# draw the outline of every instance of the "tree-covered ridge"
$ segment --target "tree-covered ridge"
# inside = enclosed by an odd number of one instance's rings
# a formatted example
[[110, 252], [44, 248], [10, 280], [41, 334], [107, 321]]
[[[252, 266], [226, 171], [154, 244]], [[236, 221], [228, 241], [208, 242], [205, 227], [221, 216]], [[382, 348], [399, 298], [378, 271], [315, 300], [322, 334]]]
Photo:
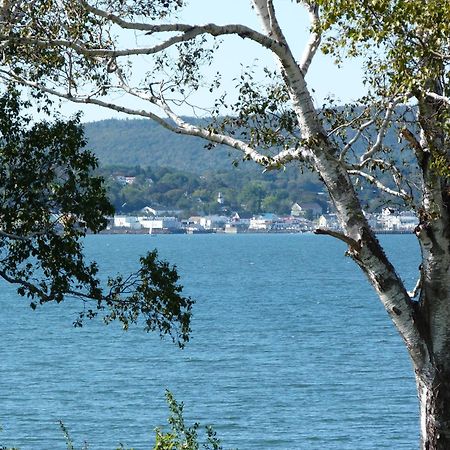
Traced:
[[[223, 146], [218, 145], [208, 150], [204, 140], [193, 136], [185, 136], [174, 133], [148, 119], [107, 119], [99, 121], [84, 123], [85, 136], [89, 147], [93, 150], [102, 166], [153, 166], [174, 168], [194, 173], [200, 174], [206, 171], [229, 170], [238, 163], [241, 170], [254, 175], [260, 173], [262, 169], [248, 162], [243, 161], [242, 155], [238, 152]], [[383, 144], [384, 148], [393, 152], [392, 159], [406, 159], [402, 155], [407, 143], [398, 141], [399, 131], [392, 123], [387, 130]], [[330, 128], [336, 127], [344, 123], [347, 118], [344, 106], [331, 110], [324, 110], [323, 115], [327, 118]], [[367, 146], [363, 141], [353, 143], [352, 152], [358, 155], [363, 154]], [[396, 107], [396, 113], [398, 117], [402, 117], [408, 112], [402, 107]], [[376, 130], [368, 128], [365, 133], [373, 138]], [[364, 111], [360, 108], [356, 108], [356, 115]], [[198, 122], [198, 120], [189, 117], [189, 121]], [[336, 111], [340, 112], [336, 118]], [[411, 161], [410, 155], [407, 162]]]
[[[177, 135], [149, 120], [136, 119], [128, 120], [109, 119], [85, 124], [85, 132], [89, 145], [94, 151], [99, 159], [101, 165], [151, 166], [170, 167], [196, 173], [200, 173], [206, 170], [226, 169], [230, 167], [237, 154], [231, 154], [229, 150], [222, 147], [215, 148], [210, 151], [206, 151], [204, 141], [199, 138]], [[245, 169], [254, 173], [258, 170], [252, 164], [247, 164]]]
[[[316, 202], [326, 211], [329, 206], [327, 194], [323, 195], [324, 190], [318, 176], [305, 168], [299, 169], [299, 164], [286, 166], [282, 171], [265, 171], [242, 159], [240, 155], [220, 146], [207, 150], [203, 141], [194, 137], [181, 136], [171, 132], [149, 120], [135, 119], [127, 120], [110, 119], [84, 124], [89, 147], [98, 156], [101, 166], [100, 172], [106, 179], [110, 199], [117, 212], [130, 213], [148, 206], [155, 208], [167, 208], [182, 211], [182, 216], [236, 211], [242, 214], [256, 214], [262, 212], [274, 212], [278, 214], [288, 214], [293, 203]], [[361, 179], [359, 189], [365, 208], [371, 210], [396, 202], [366, 180]], [[390, 148], [394, 157], [405, 161], [402, 170], [410, 176], [416, 169], [411, 166], [410, 155], [403, 151], [404, 143], [398, 143], [396, 129], [392, 126], [387, 132], [384, 145]], [[118, 179], [122, 176], [136, 177], [132, 183], [125, 184]], [[363, 154], [364, 146], [358, 143], [353, 151], [357, 154]], [[389, 175], [380, 174], [380, 178], [389, 186]], [[217, 202], [219, 191], [224, 199], [223, 205]], [[403, 115], [403, 108], [398, 108], [397, 114]]]
[[181, 217], [200, 214], [214, 214], [238, 212], [239, 214], [249, 215], [264, 212], [274, 212], [278, 214], [289, 214], [294, 202], [302, 203], [317, 202], [325, 211], [328, 207], [328, 196], [324, 194], [316, 176], [309, 172], [301, 173], [295, 170], [288, 170], [283, 174], [276, 172], [252, 174], [238, 167], [234, 168], [230, 166], [229, 170], [207, 171], [202, 174], [198, 174], [168, 167], [163, 168], [154, 166], [148, 167], [107, 166], [98, 169], [106, 181], [109, 197], [117, 212], [125, 213], [136, 212], [147, 206], [157, 209], [176, 210]]

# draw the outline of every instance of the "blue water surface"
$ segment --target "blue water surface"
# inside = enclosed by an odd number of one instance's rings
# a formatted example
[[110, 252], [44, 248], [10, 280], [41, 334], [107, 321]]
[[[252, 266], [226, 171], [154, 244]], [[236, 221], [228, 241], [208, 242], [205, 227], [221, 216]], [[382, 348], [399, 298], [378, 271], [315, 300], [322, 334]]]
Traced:
[[[71, 327], [78, 304], [69, 302], [59, 305], [46, 305], [32, 312], [26, 299], [19, 298], [10, 285], [1, 284], [0, 409], [0, 445], [17, 446], [22, 450], [66, 449], [64, 438], [58, 426], [58, 420], [63, 420], [78, 449], [87, 441], [91, 450], [114, 450], [120, 442], [137, 450], [150, 450], [154, 443], [154, 427], [166, 425], [168, 413], [164, 397], [165, 389], [170, 389], [185, 405], [186, 421], [213, 424], [226, 449], [340, 449], [415, 449], [418, 442], [418, 422], [415, 386], [410, 362], [402, 343], [380, 303], [355, 263], [344, 256], [346, 246], [325, 235], [251, 235], [89, 236], [86, 241], [87, 254], [98, 260], [104, 273], [126, 272], [136, 268], [138, 256], [156, 247], [162, 256], [178, 266], [186, 292], [196, 300], [191, 343], [182, 351], [169, 340], [162, 340], [137, 328], [124, 333], [118, 325], [105, 326], [99, 321], [91, 322], [81, 329]], [[412, 235], [381, 236], [383, 243], [409, 288], [414, 285], [419, 262], [417, 245]]]

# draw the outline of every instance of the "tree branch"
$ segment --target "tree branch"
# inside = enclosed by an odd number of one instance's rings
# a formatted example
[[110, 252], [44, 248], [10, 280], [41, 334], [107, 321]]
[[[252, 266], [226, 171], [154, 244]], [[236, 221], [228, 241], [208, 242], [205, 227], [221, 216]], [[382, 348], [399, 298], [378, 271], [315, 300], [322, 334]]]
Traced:
[[385, 113], [385, 116], [378, 131], [377, 137], [375, 142], [371, 148], [360, 157], [361, 166], [363, 166], [366, 160], [368, 159], [381, 148], [385, 136], [387, 131], [388, 126], [390, 125], [390, 120], [395, 106], [400, 102], [400, 98], [389, 103]]
[[374, 119], [368, 121], [361, 125], [355, 134], [352, 139], [351, 138], [343, 148], [340, 154], [340, 160], [343, 161], [346, 155], [353, 145], [354, 144], [358, 141], [362, 134], [365, 129], [374, 123]]
[[374, 185], [379, 189], [389, 194], [400, 198], [407, 202], [411, 201], [411, 197], [402, 189], [399, 191], [394, 190], [386, 186], [373, 176], [360, 170], [348, 170], [348, 173], [352, 175], [356, 175], [367, 179], [370, 183]]
[[280, 43], [286, 43], [285, 38], [277, 19], [274, 7], [272, 0], [252, 0], [255, 9], [257, 13], [261, 20], [262, 25], [268, 36], [274, 39]]
[[328, 235], [338, 239], [342, 241], [348, 245], [353, 251], [357, 252], [361, 250], [361, 246], [358, 242], [342, 233], [338, 232], [334, 230], [322, 229], [318, 229], [314, 230], [314, 234], [323, 235]]
[[408, 291], [408, 294], [412, 300], [414, 298], [417, 296], [421, 289], [423, 284], [423, 274], [422, 270], [420, 270], [420, 274], [415, 286], [414, 287], [412, 291]]
[[292, 160], [309, 160], [311, 154], [309, 150], [304, 148], [285, 150], [274, 156], [267, 156], [260, 153], [255, 149], [243, 141], [224, 134], [215, 133], [204, 128], [189, 124], [183, 119], [172, 111], [172, 109], [160, 98], [160, 106], [164, 111], [178, 126], [177, 133], [200, 137], [211, 142], [228, 146], [241, 151], [244, 155], [245, 159], [252, 160], [263, 167], [267, 170], [275, 169]]
[[42, 301], [48, 301], [52, 299], [44, 292], [44, 291], [33, 284], [22, 279], [13, 277], [7, 274], [5, 270], [0, 270], [0, 277], [2, 278], [9, 283], [14, 284], [18, 284], [23, 286], [27, 288], [32, 292], [38, 292], [40, 297], [44, 300]]
[[299, 66], [305, 76], [313, 59], [316, 53], [319, 48], [321, 40], [321, 33], [319, 29], [319, 7], [316, 3], [311, 4], [306, 2], [303, 2], [308, 11], [309, 16], [311, 25], [311, 31], [310, 38], [306, 46], [300, 59]]
[[[281, 48], [277, 41], [249, 27], [240, 24], [218, 25], [211, 23], [203, 25], [178, 24], [153, 24], [125, 21], [118, 16], [90, 5], [84, 0], [80, 1], [86, 9], [97, 16], [107, 19], [124, 29], [144, 31], [149, 35], [157, 33], [173, 32], [182, 33], [182, 34], [170, 38], [156, 46], [145, 49], [148, 53], [139, 53], [142, 54], [149, 54], [156, 53], [169, 47], [177, 43], [191, 40], [202, 34], [208, 34], [215, 37], [223, 35], [235, 34], [243, 38], [248, 38], [268, 49], [273, 50], [276, 54], [276, 49], [280, 50]], [[123, 56], [122, 54], [118, 54], [110, 53], [111, 56]], [[280, 32], [282, 30], [278, 27]]]
[[0, 237], [6, 238], [8, 239], [24, 241], [25, 242], [37, 237], [46, 235], [48, 232], [48, 230], [39, 232], [32, 233], [26, 236], [22, 236], [12, 233], [10, 233], [0, 230]]
[[131, 115], [148, 118], [153, 120], [171, 131], [177, 132], [177, 128], [168, 123], [166, 120], [154, 113], [145, 110], [126, 107], [94, 98], [90, 95], [82, 97], [81, 96], [77, 97], [45, 86], [39, 83], [31, 81], [19, 76], [12, 72], [0, 69], [0, 74], [3, 74], [4, 78], [17, 82], [21, 84], [55, 96], [75, 103], [84, 104], [91, 104], [99, 106], [119, 112], [122, 112]]
[[424, 93], [426, 94], [425, 95], [436, 100], [441, 101], [445, 103], [450, 106], [450, 98], [446, 96], [440, 95], [436, 93], [428, 91]]
[[[170, 25], [147, 25], [144, 31], [148, 29], [148, 34], [163, 32], [178, 31], [182, 31], [182, 33], [171, 37], [156, 45], [152, 46], [137, 48], [112, 49], [102, 48], [90, 48], [73, 41], [65, 39], [48, 39], [44, 40], [25, 37], [18, 38], [14, 38], [15, 44], [24, 44], [35, 45], [43, 48], [54, 47], [61, 47], [73, 49], [80, 54], [91, 57], [117, 57], [147, 55], [155, 54], [167, 49], [176, 44], [192, 40], [201, 35], [206, 34], [216, 37], [224, 35], [237, 35], [244, 39], [247, 38], [272, 51], [277, 54], [283, 54], [283, 47], [276, 41], [246, 26], [238, 24], [232, 24], [221, 26], [210, 23], [202, 26], [196, 26], [180, 24]], [[9, 40], [8, 36], [0, 35], [0, 41]]]

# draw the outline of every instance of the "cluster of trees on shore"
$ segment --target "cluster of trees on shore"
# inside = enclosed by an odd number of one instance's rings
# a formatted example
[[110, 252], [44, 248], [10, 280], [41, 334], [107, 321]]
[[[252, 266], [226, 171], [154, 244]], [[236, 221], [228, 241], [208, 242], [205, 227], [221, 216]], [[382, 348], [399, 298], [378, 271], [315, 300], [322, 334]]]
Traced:
[[[293, 203], [317, 202], [326, 211], [330, 206], [329, 197], [317, 174], [298, 164], [287, 165], [284, 170], [264, 172], [257, 166], [239, 157], [220, 145], [209, 151], [205, 149], [205, 142], [195, 137], [188, 141], [180, 135], [173, 133], [149, 120], [135, 119], [109, 119], [84, 124], [88, 146], [97, 156], [101, 167], [100, 172], [105, 177], [109, 197], [118, 213], [136, 212], [146, 206], [182, 211], [182, 217], [199, 214], [214, 214], [229, 211], [237, 212], [242, 215], [272, 212], [281, 215], [289, 214]], [[376, 211], [381, 207], [389, 205], [404, 208], [403, 203], [396, 198], [392, 198], [368, 180], [361, 177], [358, 186], [359, 195], [365, 210]], [[398, 142], [394, 126], [385, 131], [384, 148], [390, 148], [392, 158], [403, 161], [400, 170], [405, 177], [411, 180], [418, 170], [407, 152], [403, 152], [403, 145]], [[388, 173], [378, 170], [377, 177], [384, 185], [394, 189], [395, 185]], [[115, 177], [120, 175], [136, 177], [134, 183], [123, 186]], [[396, 110], [396, 115], [412, 117], [410, 112], [400, 105]], [[364, 152], [364, 147], [360, 141], [352, 150], [361, 156]], [[219, 204], [216, 199], [219, 192], [223, 195], [224, 205]], [[199, 123], [198, 119], [185, 117], [188, 122]], [[362, 113], [364, 109], [358, 108], [358, 113]]]
[[[290, 170], [282, 176], [276, 172], [254, 176], [245, 171], [231, 170], [208, 172], [200, 175], [171, 168], [149, 167], [134, 167], [113, 166], [100, 168], [99, 173], [104, 177], [109, 198], [118, 213], [136, 212], [147, 206], [157, 209], [170, 209], [181, 211], [182, 218], [200, 214], [219, 214], [235, 212], [245, 216], [265, 212], [272, 212], [282, 215], [289, 214], [294, 202], [316, 202], [326, 211], [329, 199], [315, 175], [311, 173], [302, 174], [298, 171]], [[133, 181], [125, 184], [121, 176], [133, 177]], [[223, 201], [218, 201], [219, 192]]]

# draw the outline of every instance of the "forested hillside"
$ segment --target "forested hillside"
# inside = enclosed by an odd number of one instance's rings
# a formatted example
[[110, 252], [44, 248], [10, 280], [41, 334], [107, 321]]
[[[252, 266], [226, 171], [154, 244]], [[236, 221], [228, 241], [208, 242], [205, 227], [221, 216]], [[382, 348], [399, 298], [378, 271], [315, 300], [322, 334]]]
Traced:
[[[327, 207], [327, 196], [322, 193], [322, 187], [315, 174], [307, 172], [302, 174], [295, 165], [284, 171], [263, 173], [260, 166], [240, 160], [240, 153], [232, 154], [228, 148], [218, 147], [208, 151], [201, 139], [177, 135], [147, 120], [121, 120], [111, 119], [84, 124], [89, 148], [97, 154], [101, 166], [100, 171], [107, 182], [110, 198], [118, 212], [135, 212], [146, 206], [181, 210], [183, 215], [239, 212], [243, 215], [268, 211], [288, 215], [293, 202], [319, 202], [325, 211]], [[127, 184], [119, 177], [134, 177], [133, 182]], [[217, 202], [219, 191], [223, 197], [223, 204]]]
[[[328, 197], [316, 175], [291, 164], [284, 170], [263, 173], [261, 167], [249, 162], [243, 162], [239, 153], [234, 154], [231, 149], [220, 147], [208, 150], [201, 139], [175, 134], [148, 120], [121, 120], [111, 119], [85, 124], [85, 132], [89, 148], [98, 156], [102, 174], [107, 182], [111, 199], [118, 212], [134, 212], [146, 206], [158, 208], [171, 208], [183, 211], [183, 215], [202, 213], [237, 212], [244, 214], [264, 212], [288, 213], [294, 202], [317, 202], [326, 210]], [[361, 196], [365, 207], [372, 210], [387, 204], [388, 198], [361, 179]], [[391, 130], [386, 137], [386, 142], [394, 148], [394, 153], [401, 153], [394, 134]], [[120, 176], [136, 177], [132, 184], [117, 181]], [[223, 197], [224, 204], [216, 202], [219, 191]], [[384, 179], [383, 173], [379, 178]]]
[[[223, 147], [207, 150], [204, 141], [198, 138], [178, 135], [149, 120], [124, 120], [110, 119], [85, 124], [85, 132], [90, 148], [94, 150], [99, 159], [102, 166], [118, 165], [135, 166], [152, 166], [169, 167], [196, 173], [202, 173], [208, 170], [231, 169], [233, 159], [241, 157], [239, 153], [231, 154], [229, 149]], [[245, 164], [245, 169], [254, 172], [260, 170], [253, 163]]]

